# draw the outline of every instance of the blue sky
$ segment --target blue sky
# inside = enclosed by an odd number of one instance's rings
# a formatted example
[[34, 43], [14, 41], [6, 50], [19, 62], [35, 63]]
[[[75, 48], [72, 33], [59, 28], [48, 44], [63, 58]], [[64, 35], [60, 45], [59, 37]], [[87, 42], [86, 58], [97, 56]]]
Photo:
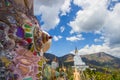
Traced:
[[91, 0], [93, 1], [85, 0], [86, 1], [80, 0], [35, 0], [34, 12], [38, 19], [41, 25], [42, 29], [46, 31], [52, 36], [53, 36], [51, 47], [48, 51], [50, 53], [54, 54], [58, 56], [62, 56], [69, 53], [72, 53], [76, 46], [79, 50], [79, 54], [83, 55], [86, 54], [94, 53], [99, 52], [105, 52], [109, 54], [111, 54], [115, 56], [120, 56], [120, 40], [119, 42], [120, 36], [120, 31], [119, 33], [120, 25], [120, 7], [119, 0]]

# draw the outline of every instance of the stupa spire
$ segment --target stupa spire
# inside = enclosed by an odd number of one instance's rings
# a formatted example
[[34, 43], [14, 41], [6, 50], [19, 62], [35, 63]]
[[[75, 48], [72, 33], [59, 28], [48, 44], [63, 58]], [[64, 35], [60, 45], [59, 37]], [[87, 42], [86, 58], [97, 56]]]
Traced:
[[76, 46], [75, 49], [75, 54], [78, 54], [78, 50]]

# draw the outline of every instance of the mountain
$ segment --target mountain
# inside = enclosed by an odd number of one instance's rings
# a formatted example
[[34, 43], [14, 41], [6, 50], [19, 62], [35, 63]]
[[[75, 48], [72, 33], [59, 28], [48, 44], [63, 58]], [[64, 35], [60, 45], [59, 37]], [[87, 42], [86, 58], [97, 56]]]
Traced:
[[[116, 68], [120, 68], [120, 58], [115, 57], [110, 55], [103, 52], [98, 52], [100, 53], [95, 53], [86, 55], [82, 55], [81, 57], [84, 62], [91, 67], [97, 67], [97, 68], [99, 67], [102, 68], [100, 67], [104, 68], [105, 67], [114, 68], [118, 69]], [[48, 53], [46, 53], [45, 56], [48, 60], [49, 59], [48, 63], [50, 64], [52, 60], [56, 57], [58, 60], [60, 66], [62, 66], [64, 64], [66, 66], [73, 66], [74, 62], [73, 60], [74, 56], [73, 54], [68, 54], [61, 57], [58, 57], [52, 54]]]
[[61, 57], [58, 58], [59, 62], [60, 67], [61, 66], [64, 64], [66, 66], [70, 66], [68, 65], [73, 66], [74, 64], [73, 57], [75, 56], [72, 54], [68, 54], [66, 55], [65, 55]]
[[51, 64], [51, 63], [55, 57], [58, 59], [60, 57], [57, 57], [56, 55], [48, 53], [45, 53], [44, 55], [47, 60], [48, 60], [47, 63], [50, 64]]
[[120, 68], [120, 58], [115, 57], [110, 55], [103, 52], [98, 52], [100, 53], [96, 53], [88, 55], [81, 56], [84, 62], [86, 62], [86, 64], [87, 64], [92, 67], [92, 66], [103, 67], [116, 68]]

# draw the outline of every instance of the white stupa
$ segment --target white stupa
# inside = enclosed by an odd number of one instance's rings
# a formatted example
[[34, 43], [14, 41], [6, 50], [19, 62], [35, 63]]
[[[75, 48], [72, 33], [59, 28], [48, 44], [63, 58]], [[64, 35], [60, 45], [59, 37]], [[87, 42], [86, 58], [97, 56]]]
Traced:
[[78, 53], [77, 47], [75, 50], [74, 62], [74, 66], [72, 67], [78, 68], [80, 70], [85, 70], [85, 69], [90, 67], [88, 66], [86, 66], [85, 62], [83, 62], [79, 54]]

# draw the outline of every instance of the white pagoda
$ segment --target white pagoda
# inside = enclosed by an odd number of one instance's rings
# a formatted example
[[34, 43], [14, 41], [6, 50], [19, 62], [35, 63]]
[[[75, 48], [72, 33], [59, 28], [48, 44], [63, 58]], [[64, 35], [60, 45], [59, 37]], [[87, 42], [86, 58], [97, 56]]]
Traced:
[[74, 54], [75, 54], [74, 59], [74, 66], [72, 67], [79, 69], [81, 71], [82, 70], [83, 71], [87, 68], [88, 68], [90, 67], [86, 65], [85, 62], [83, 62], [79, 54], [78, 55], [78, 51], [76, 47]]

